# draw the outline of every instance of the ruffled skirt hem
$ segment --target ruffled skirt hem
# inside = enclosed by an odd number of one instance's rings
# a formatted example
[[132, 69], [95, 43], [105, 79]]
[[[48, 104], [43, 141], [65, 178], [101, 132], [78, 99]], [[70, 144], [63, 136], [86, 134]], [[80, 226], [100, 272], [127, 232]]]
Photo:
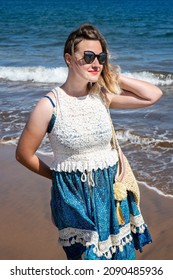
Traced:
[[[66, 228], [65, 231], [61, 230], [60, 233], [61, 237], [59, 239], [60, 244], [62, 245], [67, 255], [68, 259], [71, 259], [71, 252], [77, 252], [81, 251], [82, 252], [77, 254], [83, 257], [81, 258], [85, 260], [88, 259], [90, 260], [95, 259], [103, 259], [107, 260], [116, 259], [134, 259], [135, 257], [134, 249], [138, 250], [142, 253], [142, 247], [152, 242], [151, 237], [146, 224], [143, 224], [137, 227], [133, 225], [127, 224], [120, 230], [120, 234], [114, 235], [110, 235], [107, 240], [99, 241], [99, 237], [97, 232], [82, 230], [71, 228]], [[65, 234], [62, 237], [62, 231]], [[131, 228], [131, 232], [127, 229]], [[76, 260], [79, 256], [75, 256]], [[130, 254], [127, 253], [130, 252]]]

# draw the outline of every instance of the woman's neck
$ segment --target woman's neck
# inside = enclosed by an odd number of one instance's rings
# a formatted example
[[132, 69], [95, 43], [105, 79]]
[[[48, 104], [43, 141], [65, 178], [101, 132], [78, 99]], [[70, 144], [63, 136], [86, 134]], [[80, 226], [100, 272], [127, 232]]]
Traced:
[[70, 81], [70, 80], [68, 77], [66, 81], [61, 87], [68, 95], [76, 97], [85, 96], [89, 93], [89, 89], [88, 84], [86, 81], [82, 83], [82, 82], [78, 80], [77, 79], [76, 83], [74, 79]]
[[65, 83], [60, 87], [68, 94], [68, 95], [76, 97], [86, 96], [88, 93], [88, 91], [87, 87], [75, 87], [74, 84], [72, 88], [72, 86]]

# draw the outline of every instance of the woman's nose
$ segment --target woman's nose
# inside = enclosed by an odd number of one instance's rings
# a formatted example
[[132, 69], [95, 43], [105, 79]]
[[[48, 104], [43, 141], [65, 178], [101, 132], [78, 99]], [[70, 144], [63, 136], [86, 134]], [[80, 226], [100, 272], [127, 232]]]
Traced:
[[92, 65], [96, 67], [100, 66], [100, 64], [97, 57], [95, 57], [94, 62], [93, 60]]

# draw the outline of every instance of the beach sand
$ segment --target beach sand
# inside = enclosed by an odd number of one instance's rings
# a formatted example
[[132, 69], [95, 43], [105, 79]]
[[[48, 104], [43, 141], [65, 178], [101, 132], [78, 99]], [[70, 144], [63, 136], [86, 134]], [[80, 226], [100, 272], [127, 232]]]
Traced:
[[[50, 208], [50, 199], [51, 181], [48, 180], [31, 172], [21, 165], [15, 159], [15, 147], [10, 145], [0, 145], [0, 177], [1, 177], [0, 192], [0, 260], [22, 260], [26, 259], [31, 260], [62, 260], [66, 259], [64, 252], [57, 241], [58, 235], [56, 227], [52, 224]], [[168, 198], [161, 196], [155, 192], [144, 187], [140, 187], [141, 191], [141, 207], [143, 215], [151, 233], [153, 239], [153, 243], [145, 246], [142, 253], [137, 253], [137, 260], [173, 260], [173, 244], [172, 240], [173, 226], [173, 199]], [[51, 159], [47, 157], [46, 161], [49, 163]]]

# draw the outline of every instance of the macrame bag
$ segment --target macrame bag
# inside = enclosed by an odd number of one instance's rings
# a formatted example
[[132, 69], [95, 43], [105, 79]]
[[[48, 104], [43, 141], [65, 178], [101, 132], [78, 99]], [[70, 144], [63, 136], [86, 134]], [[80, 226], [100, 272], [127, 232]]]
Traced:
[[140, 199], [140, 193], [139, 189], [138, 184], [135, 177], [130, 165], [126, 157], [122, 151], [118, 141], [114, 127], [112, 122], [111, 117], [110, 117], [112, 129], [112, 144], [113, 148], [117, 150], [118, 154], [118, 168], [117, 173], [115, 178], [115, 182], [113, 187], [114, 189], [114, 197], [117, 202], [117, 215], [119, 223], [120, 224], [124, 224], [124, 220], [121, 209], [120, 205], [120, 201], [126, 199], [127, 195], [127, 191], [129, 191], [133, 193], [136, 202], [139, 209]]

